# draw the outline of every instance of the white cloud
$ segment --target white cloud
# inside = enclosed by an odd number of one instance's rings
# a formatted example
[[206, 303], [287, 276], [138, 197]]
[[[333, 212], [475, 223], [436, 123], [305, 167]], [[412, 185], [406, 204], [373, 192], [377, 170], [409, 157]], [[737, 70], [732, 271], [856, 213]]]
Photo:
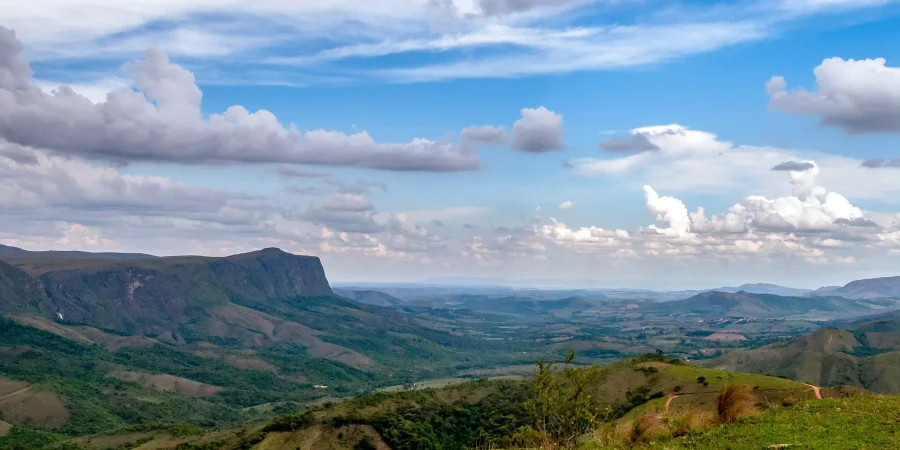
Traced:
[[563, 114], [555, 113], [542, 106], [534, 109], [526, 108], [521, 110], [522, 117], [513, 124], [513, 148], [524, 152], [535, 153], [542, 153], [562, 150], [564, 146], [563, 141], [565, 134], [563, 130]]
[[254, 163], [288, 163], [360, 167], [385, 170], [441, 172], [478, 169], [479, 163], [475, 144], [465, 142], [460, 144], [417, 138], [407, 143], [391, 144], [376, 143], [365, 131], [352, 134], [326, 130], [298, 131], [293, 125], [285, 126], [268, 110], [251, 112], [240, 106], [232, 106], [223, 113], [205, 118], [200, 110], [202, 94], [190, 71], [170, 62], [166, 54], [156, 49], [148, 50], [144, 59], [131, 64], [136, 87], [141, 91], [121, 90], [110, 92], [104, 101], [96, 104], [63, 85], [50, 96], [34, 84], [28, 63], [21, 58], [22, 46], [12, 31], [0, 28], [0, 107], [5, 112], [0, 117], [0, 137], [15, 143], [82, 157], [124, 163], [136, 161], [159, 161], [200, 164]]
[[563, 210], [567, 210], [572, 208], [576, 205], [574, 201], [563, 201], [558, 207], [558, 209]]
[[[715, 134], [674, 124], [670, 125], [637, 128], [631, 131], [632, 136], [641, 135], [660, 149], [621, 157], [593, 158], [582, 158], [569, 161], [576, 174], [591, 177], [612, 177], [631, 182], [636, 178], [658, 189], [675, 192], [708, 192], [711, 188], [737, 194], [749, 190], [772, 196], [778, 192], [784, 171], [771, 169], [791, 161], [800, 163], [814, 161], [822, 173], [815, 172], [820, 182], [850, 197], [896, 203], [900, 196], [900, 177], [893, 176], [890, 170], [873, 170], [863, 166], [863, 160], [837, 155], [760, 146], [738, 145], [720, 140]], [[797, 172], [800, 177], [811, 175]]]
[[786, 81], [781, 77], [773, 77], [766, 86], [771, 99], [772, 108], [795, 114], [819, 117], [823, 125], [838, 127], [851, 134], [873, 133], [880, 132], [900, 133], [900, 68], [886, 66], [886, 59], [846, 60], [839, 58], [830, 58], [814, 69], [818, 91], [799, 89], [788, 91]]

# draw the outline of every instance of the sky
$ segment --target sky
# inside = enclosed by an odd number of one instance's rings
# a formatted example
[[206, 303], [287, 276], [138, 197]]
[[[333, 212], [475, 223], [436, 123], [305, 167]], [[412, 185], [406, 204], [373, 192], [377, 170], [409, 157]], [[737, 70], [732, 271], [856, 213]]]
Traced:
[[900, 275], [900, 52], [900, 2], [888, 0], [376, 0], [136, 1], [34, 0], [0, 5], [0, 243], [34, 250], [63, 249], [222, 256], [269, 247], [321, 257], [331, 281], [388, 283], [448, 279], [489, 280], [517, 285], [673, 289], [767, 282], [806, 288], [842, 284], [858, 278]]

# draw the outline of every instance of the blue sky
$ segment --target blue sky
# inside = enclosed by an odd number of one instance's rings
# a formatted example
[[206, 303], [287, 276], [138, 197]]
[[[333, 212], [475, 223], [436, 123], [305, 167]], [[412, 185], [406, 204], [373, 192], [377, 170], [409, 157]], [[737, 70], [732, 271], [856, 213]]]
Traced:
[[[12, 113], [0, 118], [0, 194], [6, 201], [0, 243], [26, 247], [223, 255], [269, 246], [321, 256], [332, 279], [343, 281], [414, 281], [438, 277], [492, 277], [530, 284], [648, 287], [695, 287], [751, 282], [814, 286], [894, 273], [900, 259], [900, 73], [896, 43], [900, 33], [900, 5], [888, 0], [814, 0], [696, 1], [625, 0], [259, 1], [255, 2], [140, 0], [129, 4], [44, 0], [4, 8], [0, 48], [0, 104]], [[794, 170], [772, 170], [787, 161]]]

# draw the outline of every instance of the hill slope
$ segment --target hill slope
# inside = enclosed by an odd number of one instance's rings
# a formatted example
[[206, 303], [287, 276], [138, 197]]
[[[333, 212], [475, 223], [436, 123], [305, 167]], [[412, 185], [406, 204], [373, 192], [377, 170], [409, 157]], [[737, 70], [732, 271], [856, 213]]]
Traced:
[[719, 369], [782, 376], [820, 386], [837, 386], [846, 385], [860, 387], [876, 392], [890, 394], [900, 394], [900, 352], [900, 348], [883, 346], [888, 340], [876, 335], [876, 344], [882, 345], [882, 349], [874, 347], [869, 343], [868, 333], [864, 329], [851, 330], [831, 329], [818, 330], [787, 342], [774, 344], [751, 350], [735, 350], [713, 360], [702, 362], [704, 366]]
[[647, 304], [638, 310], [642, 312], [669, 315], [693, 315], [706, 319], [713, 319], [725, 317], [741, 317], [757, 319], [792, 317], [814, 319], [820, 319], [871, 315], [900, 307], [900, 300], [894, 299], [862, 300], [832, 296], [824, 297], [786, 297], [768, 294], [751, 294], [746, 292], [730, 293], [713, 291], [701, 293], [684, 300]]
[[870, 299], [892, 297], [900, 297], [900, 276], [896, 277], [888, 277], [853, 281], [842, 287], [821, 291], [815, 291], [807, 295], [813, 296], [839, 296], [856, 299]]
[[[397, 450], [416, 449], [508, 448], [510, 436], [521, 426], [529, 424], [533, 420], [524, 405], [530, 394], [529, 384], [524, 381], [478, 381], [443, 388], [367, 396], [312, 408], [309, 412], [287, 415], [239, 436], [236, 432], [209, 433], [196, 436], [178, 437], [165, 430], [129, 434], [117, 437], [117, 443], [149, 439], [148, 447], [166, 449], [189, 445], [208, 445], [212, 448], [240, 448], [241, 440], [252, 435], [259, 449], [289, 448], [351, 450], [367, 435], [375, 442]], [[598, 376], [590, 386], [592, 397], [597, 404], [605, 407], [610, 420], [664, 406], [667, 396], [677, 391], [680, 396], [672, 409], [695, 408], [714, 408], [716, 393], [726, 384], [739, 383], [757, 387], [754, 394], [759, 402], [787, 397], [810, 398], [813, 392], [806, 386], [784, 379], [754, 375], [730, 373], [686, 365], [659, 355], [647, 355], [600, 368]], [[94, 438], [75, 440], [92, 448], [102, 448], [100, 439]], [[697, 382], [697, 377], [704, 377], [705, 384]]]

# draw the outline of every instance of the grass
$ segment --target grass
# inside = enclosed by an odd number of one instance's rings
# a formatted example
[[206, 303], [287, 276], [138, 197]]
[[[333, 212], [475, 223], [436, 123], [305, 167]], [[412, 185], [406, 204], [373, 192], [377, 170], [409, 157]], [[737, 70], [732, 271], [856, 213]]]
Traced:
[[791, 444], [790, 448], [813, 449], [900, 449], [900, 397], [856, 397], [801, 402], [791, 407], [776, 406], [765, 410], [760, 415], [739, 419], [736, 423], [715, 425], [703, 430], [695, 430], [684, 437], [656, 436], [655, 440], [638, 444], [626, 442], [618, 435], [618, 441], [611, 439], [609, 434], [595, 436], [584, 446], [584, 450], [616, 449], [629, 448], [715, 450], [738, 449], [765, 449], [778, 444]]

